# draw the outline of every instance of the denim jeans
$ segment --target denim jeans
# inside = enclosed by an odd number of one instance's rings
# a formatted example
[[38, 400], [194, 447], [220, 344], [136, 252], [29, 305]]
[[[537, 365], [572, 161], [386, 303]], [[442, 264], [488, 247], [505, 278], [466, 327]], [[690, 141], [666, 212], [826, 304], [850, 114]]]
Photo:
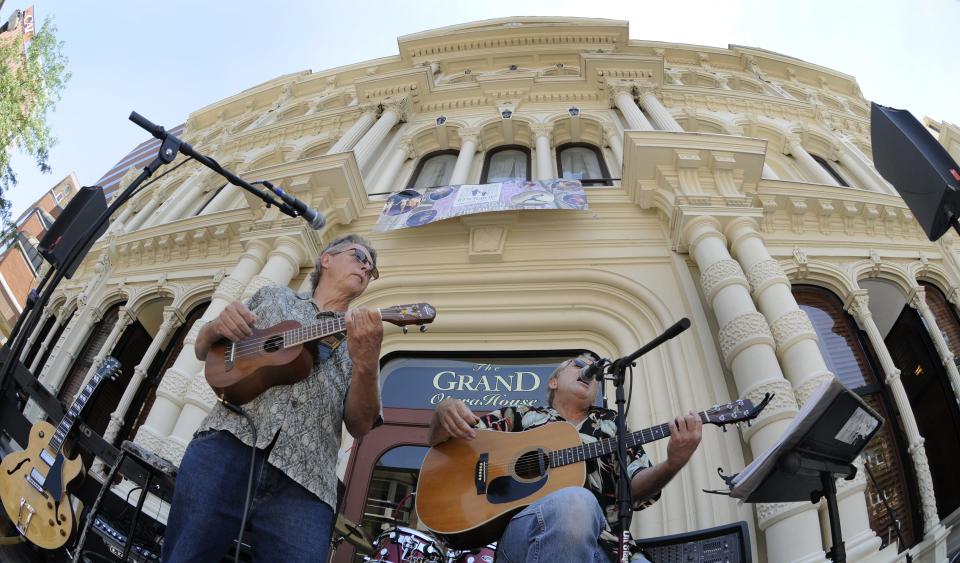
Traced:
[[537, 563], [541, 562], [572, 563], [608, 563], [608, 558], [597, 542], [604, 527], [604, 515], [593, 494], [583, 487], [569, 487], [557, 491], [530, 505], [512, 518], [499, 542], [496, 559], [496, 563]]
[[[188, 445], [178, 473], [162, 551], [162, 562], [216, 562], [233, 550], [241, 522], [249, 474], [251, 449], [227, 431], [218, 431], [199, 434]], [[326, 560], [334, 515], [330, 507], [270, 464], [264, 462], [267, 452], [257, 449], [254, 473], [254, 487], [245, 539], [252, 547], [253, 561], [322, 562]]]

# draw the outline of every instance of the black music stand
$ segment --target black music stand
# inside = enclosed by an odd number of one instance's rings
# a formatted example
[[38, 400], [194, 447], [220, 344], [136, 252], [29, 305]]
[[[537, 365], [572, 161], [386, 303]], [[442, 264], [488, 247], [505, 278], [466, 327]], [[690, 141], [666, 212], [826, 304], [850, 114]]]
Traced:
[[807, 401], [791, 425], [774, 446], [759, 456], [746, 468], [738, 474], [724, 478], [730, 488], [729, 495], [745, 502], [787, 502], [806, 501], [817, 503], [822, 498], [826, 499], [831, 531], [832, 546], [826, 556], [837, 563], [845, 563], [846, 557], [837, 504], [835, 480], [840, 476], [850, 481], [856, 474], [856, 468], [852, 463], [884, 423], [883, 419], [858, 396], [846, 388], [837, 379], [831, 379], [820, 386]]

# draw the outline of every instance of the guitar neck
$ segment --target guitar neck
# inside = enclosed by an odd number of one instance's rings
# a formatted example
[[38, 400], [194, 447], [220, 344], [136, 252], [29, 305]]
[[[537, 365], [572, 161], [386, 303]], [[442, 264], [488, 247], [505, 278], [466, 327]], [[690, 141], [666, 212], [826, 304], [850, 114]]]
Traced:
[[283, 345], [285, 348], [301, 344], [345, 331], [346, 329], [346, 322], [344, 317], [335, 317], [328, 319], [324, 319], [320, 323], [304, 326], [289, 330], [283, 332]]
[[[618, 447], [616, 438], [607, 438], [598, 441], [549, 452], [550, 463], [551, 467], [557, 467], [596, 458], [616, 452]], [[627, 434], [625, 442], [627, 448], [631, 448], [671, 436], [669, 422]], [[705, 424], [709, 419], [705, 412], [699, 412], [698, 415]]]
[[55, 454], [59, 452], [66, 437], [72, 429], [78, 416], [104, 377], [102, 370], [98, 370], [91, 378], [87, 384], [76, 397], [73, 403], [59, 423], [52, 438], [49, 443], [49, 449]]

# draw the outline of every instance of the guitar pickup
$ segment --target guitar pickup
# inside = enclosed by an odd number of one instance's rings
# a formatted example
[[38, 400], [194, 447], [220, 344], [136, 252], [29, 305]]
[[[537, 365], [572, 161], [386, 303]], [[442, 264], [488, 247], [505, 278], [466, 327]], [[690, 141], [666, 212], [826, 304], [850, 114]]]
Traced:
[[480, 456], [475, 469], [475, 482], [478, 495], [485, 495], [487, 490], [488, 453], [482, 453]]

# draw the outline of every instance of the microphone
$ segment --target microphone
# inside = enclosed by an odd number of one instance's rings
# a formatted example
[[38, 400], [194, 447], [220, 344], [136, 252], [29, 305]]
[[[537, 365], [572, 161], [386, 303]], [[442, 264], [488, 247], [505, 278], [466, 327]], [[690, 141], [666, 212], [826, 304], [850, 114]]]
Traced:
[[581, 368], [578, 379], [582, 382], [589, 385], [591, 381], [598, 379], [598, 377], [602, 372], [603, 366], [605, 362], [601, 359], [594, 363]]
[[325, 226], [326, 220], [324, 215], [318, 211], [306, 205], [306, 203], [287, 193], [280, 188], [268, 181], [264, 180], [260, 182], [277, 195], [282, 201], [288, 205], [300, 216], [306, 220], [311, 228], [315, 230], [319, 230]]

